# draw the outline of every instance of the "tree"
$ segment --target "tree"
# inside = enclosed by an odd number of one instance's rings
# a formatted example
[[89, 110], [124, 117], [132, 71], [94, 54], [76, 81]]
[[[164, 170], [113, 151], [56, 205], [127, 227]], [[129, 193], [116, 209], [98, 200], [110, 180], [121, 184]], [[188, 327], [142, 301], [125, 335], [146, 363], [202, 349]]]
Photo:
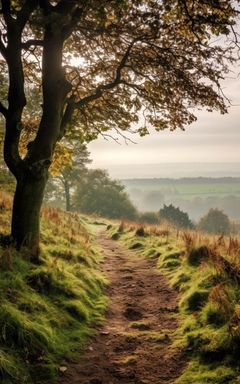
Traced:
[[222, 211], [218, 209], [210, 209], [207, 214], [200, 219], [198, 226], [201, 231], [203, 231], [214, 234], [229, 234], [230, 232], [231, 224], [229, 219], [227, 215]]
[[89, 170], [85, 172], [77, 186], [74, 198], [74, 209], [86, 214], [95, 214], [114, 219], [127, 219], [134, 220], [137, 216], [137, 211], [129, 199], [124, 187], [120, 182], [111, 179], [106, 171], [99, 169], [94, 170]]
[[51, 172], [51, 176], [48, 181], [46, 189], [47, 191], [47, 200], [55, 200], [60, 201], [65, 200], [65, 207], [66, 211], [72, 211], [72, 195], [75, 189], [81, 178], [82, 173], [86, 170], [86, 165], [91, 163], [90, 156], [86, 146], [79, 141], [75, 141], [67, 144], [68, 151], [72, 152], [70, 163], [68, 161], [64, 167], [61, 160], [60, 162], [60, 166], [54, 168]]
[[[226, 49], [212, 39], [212, 35], [228, 34], [232, 30], [236, 13], [234, 6], [239, 1], [221, 0], [211, 1], [189, 0], [87, 0], [2, 0], [0, 18], [0, 57], [1, 79], [5, 82], [0, 93], [0, 110], [6, 121], [4, 152], [5, 162], [17, 180], [13, 206], [11, 235], [18, 248], [23, 244], [30, 246], [37, 244], [39, 239], [39, 214], [50, 167], [57, 143], [75, 126], [74, 135], [83, 142], [91, 140], [110, 129], [126, 132], [133, 122], [137, 124], [144, 110], [144, 125], [139, 127], [139, 135], [148, 134], [147, 126], [151, 125], [158, 130], [182, 128], [196, 119], [191, 110], [194, 106], [205, 107], [226, 112], [225, 102], [219, 88], [219, 81], [226, 70]], [[41, 94], [41, 101], [34, 116], [35, 138], [26, 145], [26, 156], [21, 156], [19, 152], [19, 141], [25, 125], [25, 120], [29, 119], [26, 89], [30, 93], [37, 88]]]
[[168, 206], [166, 205], [159, 211], [160, 221], [165, 221], [165, 220], [174, 225], [178, 227], [185, 228], [193, 228], [193, 224], [189, 218], [188, 214], [182, 211], [177, 207], [175, 207], [171, 204]]

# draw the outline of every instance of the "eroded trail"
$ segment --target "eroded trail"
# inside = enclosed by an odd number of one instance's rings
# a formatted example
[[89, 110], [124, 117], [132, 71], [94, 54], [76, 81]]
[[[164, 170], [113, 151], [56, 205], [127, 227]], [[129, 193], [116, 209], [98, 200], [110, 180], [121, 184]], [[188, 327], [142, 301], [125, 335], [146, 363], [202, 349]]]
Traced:
[[108, 293], [110, 300], [106, 323], [95, 338], [93, 338], [90, 345], [79, 363], [70, 366], [58, 383], [67, 384], [149, 384], [174, 383], [175, 378], [179, 377], [186, 363], [181, 353], [171, 349], [172, 333], [176, 330], [177, 324], [173, 316], [177, 309], [177, 293], [168, 286], [165, 277], [160, 274], [155, 267], [155, 262], [147, 260], [131, 251], [127, 250], [117, 243], [101, 234], [97, 240], [106, 256], [103, 269], [110, 283]]

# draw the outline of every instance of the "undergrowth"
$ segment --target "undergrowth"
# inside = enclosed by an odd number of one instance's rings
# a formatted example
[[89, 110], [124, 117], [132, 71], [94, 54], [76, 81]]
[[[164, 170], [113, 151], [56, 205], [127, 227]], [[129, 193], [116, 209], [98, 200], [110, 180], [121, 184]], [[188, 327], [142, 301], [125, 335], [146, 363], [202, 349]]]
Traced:
[[[101, 257], [98, 249], [92, 245], [92, 236], [89, 231], [90, 224], [84, 219], [75, 214], [67, 214], [53, 208], [45, 208], [42, 212], [41, 246], [40, 265], [33, 265], [30, 261], [29, 251], [23, 249], [20, 253], [10, 247], [0, 248], [0, 381], [4, 384], [24, 384], [48, 382], [54, 383], [61, 361], [72, 358], [86, 345], [87, 337], [93, 333], [93, 325], [102, 322], [107, 299], [102, 292], [106, 282], [97, 267]], [[9, 234], [9, 227], [11, 204], [11, 199], [6, 195], [0, 192], [0, 234]]]
[[183, 375], [177, 380], [175, 384], [203, 384], [207, 383], [214, 384], [239, 384], [240, 364], [239, 358], [240, 348], [240, 242], [238, 238], [224, 237], [225, 236], [212, 237], [196, 232], [183, 232], [168, 226], [157, 227], [151, 226], [137, 225], [133, 223], [121, 223], [120, 227], [115, 225], [109, 229], [109, 235], [114, 239], [120, 239], [128, 248], [140, 253], [150, 259], [155, 260], [160, 271], [167, 276], [172, 287], [179, 291], [179, 311], [178, 316], [180, 327], [176, 330], [174, 347], [184, 350], [190, 360]]

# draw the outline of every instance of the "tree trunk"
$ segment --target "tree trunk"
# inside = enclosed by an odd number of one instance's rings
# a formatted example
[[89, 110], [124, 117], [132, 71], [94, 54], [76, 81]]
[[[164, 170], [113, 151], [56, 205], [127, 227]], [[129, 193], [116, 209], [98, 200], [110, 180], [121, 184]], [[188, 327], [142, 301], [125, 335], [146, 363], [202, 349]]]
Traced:
[[23, 245], [29, 248], [31, 261], [38, 262], [39, 250], [40, 224], [40, 211], [43, 199], [45, 186], [47, 181], [47, 176], [43, 176], [40, 178], [34, 178], [29, 175], [28, 176], [24, 175], [17, 182], [13, 205], [12, 222], [11, 235], [14, 242], [19, 250]]
[[69, 185], [67, 181], [64, 181], [65, 198], [66, 202], [66, 211], [70, 212], [71, 210], [71, 202], [70, 189]]

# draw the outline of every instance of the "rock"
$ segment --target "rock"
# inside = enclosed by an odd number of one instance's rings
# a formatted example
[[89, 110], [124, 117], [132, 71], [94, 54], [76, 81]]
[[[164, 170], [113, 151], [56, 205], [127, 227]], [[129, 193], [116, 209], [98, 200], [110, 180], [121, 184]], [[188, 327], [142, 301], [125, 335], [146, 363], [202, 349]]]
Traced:
[[65, 366], [61, 366], [60, 368], [59, 366], [59, 370], [61, 373], [65, 373], [67, 371], [67, 367]]

